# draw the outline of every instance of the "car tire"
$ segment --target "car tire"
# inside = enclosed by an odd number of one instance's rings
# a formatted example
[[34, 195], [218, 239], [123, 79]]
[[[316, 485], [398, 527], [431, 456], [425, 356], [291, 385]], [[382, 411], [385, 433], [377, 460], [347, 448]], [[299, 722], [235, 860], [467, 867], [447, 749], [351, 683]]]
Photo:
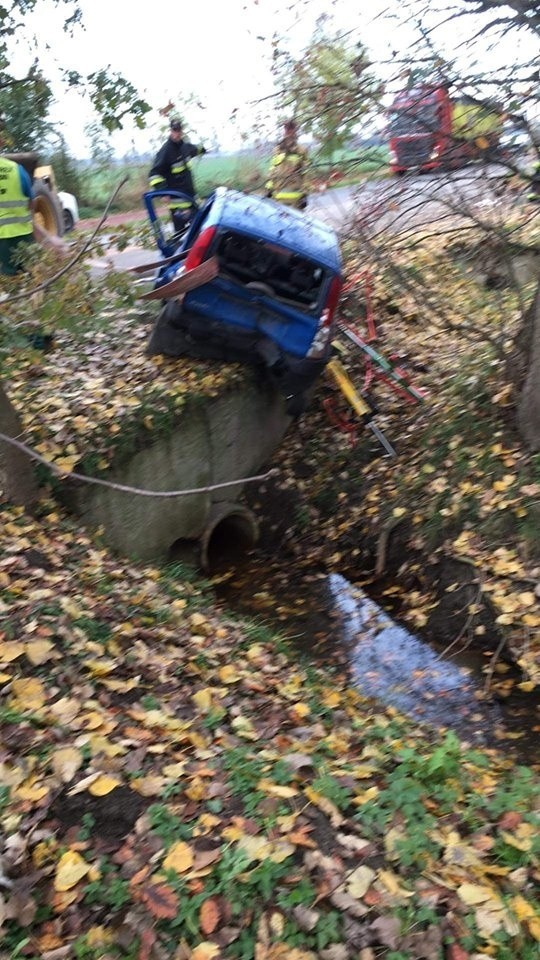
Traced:
[[68, 210], [64, 209], [63, 214], [64, 229], [65, 233], [67, 233], [73, 230], [75, 225], [74, 220], [72, 213]]

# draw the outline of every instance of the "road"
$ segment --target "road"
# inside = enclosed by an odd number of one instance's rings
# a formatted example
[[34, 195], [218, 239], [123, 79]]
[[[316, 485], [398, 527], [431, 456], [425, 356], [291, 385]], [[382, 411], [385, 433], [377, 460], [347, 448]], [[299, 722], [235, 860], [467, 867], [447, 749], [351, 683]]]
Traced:
[[351, 226], [359, 224], [375, 233], [385, 230], [400, 232], [426, 224], [460, 217], [465, 209], [480, 219], [500, 204], [500, 185], [506, 169], [498, 165], [482, 166], [476, 165], [457, 171], [424, 175], [411, 175], [367, 181], [355, 187], [338, 188], [309, 197], [308, 214], [329, 224], [340, 234], [347, 233]]
[[[495, 165], [486, 167], [474, 166], [454, 172], [368, 180], [357, 186], [336, 188], [310, 195], [306, 215], [324, 221], [343, 237], [359, 226], [373, 238], [382, 231], [401, 233], [435, 222], [442, 226], [454, 225], [463, 215], [464, 210], [481, 220], [501, 209], [500, 184], [506, 168]], [[96, 274], [112, 269], [124, 270], [155, 258], [155, 249], [150, 252], [136, 245], [120, 251], [109, 250], [105, 256], [95, 258], [90, 262], [91, 271]], [[141, 219], [141, 211], [124, 214], [116, 214], [107, 221], [112, 226]], [[80, 225], [89, 229], [96, 221], [83, 221]]]

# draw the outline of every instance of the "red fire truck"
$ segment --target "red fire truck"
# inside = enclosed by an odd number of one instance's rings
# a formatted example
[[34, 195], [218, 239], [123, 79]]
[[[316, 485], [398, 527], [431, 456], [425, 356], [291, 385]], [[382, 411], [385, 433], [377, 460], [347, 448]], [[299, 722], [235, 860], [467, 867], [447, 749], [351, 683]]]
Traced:
[[423, 84], [401, 92], [396, 96], [390, 109], [388, 127], [391, 171], [399, 175], [409, 170], [424, 171], [440, 168], [456, 168], [478, 158], [492, 159], [496, 158], [503, 120], [503, 112], [484, 106], [468, 98], [452, 99], [447, 87]]

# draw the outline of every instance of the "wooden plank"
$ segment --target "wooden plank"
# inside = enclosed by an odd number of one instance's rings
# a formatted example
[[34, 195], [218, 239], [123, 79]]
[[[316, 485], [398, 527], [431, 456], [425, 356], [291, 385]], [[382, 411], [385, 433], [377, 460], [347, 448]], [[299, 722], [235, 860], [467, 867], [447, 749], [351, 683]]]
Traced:
[[212, 257], [198, 266], [167, 283], [149, 292], [142, 294], [138, 298], [146, 301], [151, 300], [157, 300], [172, 299], [188, 292], [212, 280], [218, 275], [219, 269], [218, 258]]

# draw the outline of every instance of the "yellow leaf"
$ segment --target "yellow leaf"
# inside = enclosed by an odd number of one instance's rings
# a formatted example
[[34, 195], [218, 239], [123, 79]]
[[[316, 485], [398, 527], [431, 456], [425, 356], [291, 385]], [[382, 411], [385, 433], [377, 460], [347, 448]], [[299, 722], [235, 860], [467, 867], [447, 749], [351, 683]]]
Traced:
[[298, 702], [293, 704], [293, 709], [296, 715], [302, 719], [310, 715], [310, 709], [308, 705], [302, 702]]
[[34, 777], [16, 788], [15, 795], [21, 799], [30, 801], [31, 802], [37, 802], [45, 797], [48, 793], [48, 787], [36, 782]]
[[82, 718], [84, 725], [85, 729], [89, 730], [93, 730], [97, 729], [103, 725], [104, 721], [103, 716], [96, 711], [91, 711]]
[[224, 839], [230, 842], [235, 842], [240, 840], [244, 835], [241, 829], [237, 826], [229, 826], [224, 828], [221, 832]]
[[190, 869], [193, 864], [193, 854], [189, 845], [182, 841], [175, 843], [171, 846], [163, 863], [164, 870], [173, 870], [178, 873], [183, 873]]
[[251, 741], [258, 740], [258, 735], [248, 717], [239, 716], [233, 718], [230, 725], [238, 736]]
[[335, 691], [328, 690], [324, 692], [322, 699], [325, 706], [332, 708], [336, 708], [340, 706], [341, 698], [340, 694]]
[[374, 870], [364, 865], [360, 865], [348, 876], [346, 888], [349, 894], [356, 899], [360, 899], [365, 895], [376, 875]]
[[[527, 852], [531, 849], [532, 843], [532, 837], [527, 835], [519, 837], [506, 831], [501, 830], [500, 835], [504, 842], [518, 850], [525, 852]], [[519, 829], [515, 832], [519, 834]]]
[[309, 800], [329, 817], [330, 821], [333, 826], [338, 826], [342, 823], [344, 819], [336, 806], [325, 797], [318, 793], [311, 787], [306, 787], [304, 792], [308, 800]]
[[414, 896], [414, 892], [407, 890], [400, 885], [398, 877], [392, 871], [386, 870], [379, 870], [378, 874], [378, 878], [391, 895], [406, 898]]
[[226, 665], [221, 667], [219, 671], [219, 677], [221, 682], [227, 684], [237, 683], [240, 677], [235, 668], [231, 665]]
[[540, 917], [536, 917], [527, 920], [527, 926], [529, 931], [531, 935], [536, 941], [540, 942]]
[[191, 698], [199, 710], [205, 713], [209, 712], [212, 707], [212, 692], [211, 688], [204, 688], [204, 689], [197, 691]]
[[463, 883], [457, 888], [457, 893], [461, 900], [468, 906], [487, 902], [496, 899], [494, 890], [490, 887], [469, 883]]
[[263, 860], [267, 858], [271, 851], [271, 844], [266, 838], [258, 836], [243, 835], [238, 842], [238, 847], [248, 856], [249, 860]]
[[212, 960], [220, 955], [220, 949], [216, 944], [208, 941], [204, 941], [195, 947], [191, 954], [191, 960]]
[[22, 656], [25, 652], [25, 644], [14, 641], [6, 641], [0, 643], [0, 662], [5, 663], [9, 663]]
[[145, 797], [158, 796], [162, 791], [166, 785], [167, 781], [164, 777], [156, 775], [150, 775], [145, 777], [134, 779], [132, 782], [132, 787], [136, 792]]
[[10, 699], [10, 705], [16, 706], [24, 710], [39, 710], [43, 705], [46, 698], [45, 691], [40, 680], [36, 678], [26, 678], [14, 680], [12, 684], [12, 695]]
[[352, 802], [355, 805], [363, 805], [369, 802], [377, 797], [379, 793], [379, 788], [376, 786], [372, 786], [363, 791], [359, 792], [355, 797]]
[[88, 792], [95, 796], [104, 796], [110, 793], [115, 788], [120, 785], [120, 781], [113, 777], [104, 774], [99, 776], [88, 786]]
[[112, 932], [103, 926], [92, 926], [87, 932], [85, 936], [85, 943], [92, 948], [103, 946], [113, 942], [113, 937]]
[[406, 512], [405, 508], [401, 507], [397, 507], [392, 510], [392, 515], [395, 517], [399, 517], [403, 516]]
[[71, 473], [78, 462], [80, 458], [79, 456], [70, 456], [66, 457], [62, 457], [58, 458], [53, 461], [55, 465], [62, 470]]
[[100, 660], [87, 660], [83, 662], [84, 666], [91, 672], [93, 676], [99, 677], [106, 676], [111, 672], [116, 669], [118, 665], [116, 661], [108, 659], [102, 659]]
[[532, 680], [526, 680], [528, 681], [523, 681], [517, 684], [517, 688], [525, 692], [531, 692], [535, 689], [536, 685]]
[[55, 775], [64, 783], [69, 783], [73, 778], [75, 774], [82, 764], [83, 758], [79, 750], [73, 747], [58, 748], [53, 754], [52, 765]]
[[57, 866], [54, 884], [55, 890], [62, 892], [72, 889], [88, 872], [91, 867], [76, 851], [67, 851], [60, 859]]
[[51, 652], [54, 648], [54, 646], [50, 641], [42, 639], [29, 642], [25, 644], [25, 652], [28, 659], [33, 665], [40, 665], [48, 661], [51, 657]]
[[517, 895], [510, 901], [510, 905], [518, 920], [521, 921], [536, 917], [535, 911], [531, 904], [521, 895]]
[[297, 795], [299, 791], [293, 787], [278, 785], [268, 780], [263, 779], [258, 783], [257, 788], [271, 795], [282, 798], [287, 799]]
[[285, 840], [271, 842], [271, 849], [269, 855], [270, 860], [275, 863], [281, 863], [295, 852], [296, 848], [294, 845]]
[[284, 915], [278, 912], [275, 912], [271, 914], [269, 921], [270, 930], [275, 937], [281, 937], [284, 929], [285, 924], [285, 920]]

